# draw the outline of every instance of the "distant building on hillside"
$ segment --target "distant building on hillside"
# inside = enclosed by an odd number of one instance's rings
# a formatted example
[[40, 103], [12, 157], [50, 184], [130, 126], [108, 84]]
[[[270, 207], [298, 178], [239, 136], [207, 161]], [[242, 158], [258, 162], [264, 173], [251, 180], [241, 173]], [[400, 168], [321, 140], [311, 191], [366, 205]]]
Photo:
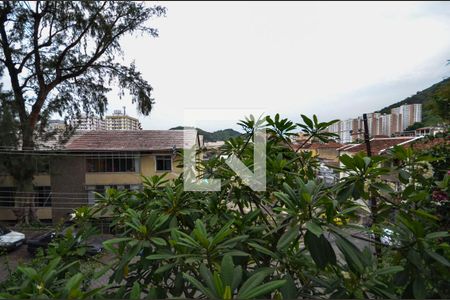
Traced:
[[81, 118], [72, 120], [71, 121], [70, 123], [80, 131], [105, 130], [106, 130], [106, 126], [104, 120], [96, 116], [90, 116], [82, 115]]
[[49, 120], [48, 123], [48, 128], [51, 130], [64, 130], [66, 126], [63, 120]]
[[400, 132], [405, 130], [406, 128], [410, 126], [416, 122], [422, 122], [422, 104], [411, 104], [409, 105], [403, 105], [399, 107], [391, 109], [391, 115], [397, 115], [398, 119], [396, 128], [396, 132]]
[[415, 136], [436, 136], [436, 134], [444, 132], [444, 129], [441, 127], [423, 127], [415, 130]]
[[124, 111], [119, 110], [115, 110], [112, 116], [106, 116], [105, 120], [106, 124], [106, 130], [142, 130], [141, 124], [140, 123], [138, 119], [128, 116], [125, 112], [125, 108]]
[[[72, 126], [76, 127], [77, 131], [107, 130], [142, 130], [142, 127], [138, 119], [126, 115], [125, 106], [123, 111], [119, 110], [114, 110], [113, 114], [107, 116], [103, 119], [97, 116], [90, 116], [82, 115], [80, 119], [74, 119], [70, 121]], [[63, 121], [57, 120], [52, 120], [52, 122], [61, 122]]]
[[[402, 136], [405, 129], [417, 122], [422, 122], [422, 104], [406, 104], [392, 109], [390, 114], [371, 113], [367, 114], [368, 128], [369, 134], [371, 137], [380, 136]], [[339, 135], [339, 142], [344, 143], [349, 143], [364, 139], [363, 138], [364, 130], [363, 118], [360, 116], [356, 118], [344, 120], [329, 126], [328, 131]]]

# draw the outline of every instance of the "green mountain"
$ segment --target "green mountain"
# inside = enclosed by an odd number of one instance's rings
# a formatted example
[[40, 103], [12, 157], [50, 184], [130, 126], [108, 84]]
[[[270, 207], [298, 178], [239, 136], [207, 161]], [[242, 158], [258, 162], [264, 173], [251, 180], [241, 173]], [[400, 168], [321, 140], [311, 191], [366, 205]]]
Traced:
[[426, 126], [430, 126], [438, 124], [441, 120], [437, 115], [432, 112], [431, 107], [431, 102], [436, 92], [441, 88], [446, 85], [450, 85], [450, 77], [443, 80], [422, 91], [417, 92], [416, 94], [409, 97], [403, 100], [393, 104], [376, 112], [382, 113], [389, 114], [392, 108], [398, 107], [405, 104], [422, 104], [422, 123]]
[[[198, 133], [204, 137], [204, 141], [207, 142], [225, 141], [233, 137], [239, 136], [243, 133], [241, 133], [232, 129], [228, 129], [220, 130], [212, 132], [208, 132], [199, 128], [194, 128], [197, 129]], [[170, 128], [170, 130], [194, 129], [193, 127], [177, 126], [178, 127]]]

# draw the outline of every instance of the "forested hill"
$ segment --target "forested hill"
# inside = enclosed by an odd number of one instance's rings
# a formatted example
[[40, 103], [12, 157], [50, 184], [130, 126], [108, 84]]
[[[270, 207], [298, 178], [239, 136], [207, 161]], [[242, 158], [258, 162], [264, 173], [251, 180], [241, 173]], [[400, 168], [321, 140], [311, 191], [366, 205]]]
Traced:
[[447, 78], [438, 83], [437, 83], [426, 89], [418, 92], [416, 94], [409, 97], [403, 100], [393, 104], [378, 111], [378, 112], [382, 113], [389, 114], [392, 108], [398, 107], [405, 104], [422, 104], [422, 117], [424, 125], [435, 125], [440, 121], [438, 117], [432, 113], [430, 107], [430, 103], [432, 99], [434, 94], [436, 93], [438, 89], [446, 85], [450, 85], [450, 78]]
[[[225, 141], [233, 137], [235, 137], [241, 135], [241, 133], [232, 129], [228, 129], [220, 130], [212, 132], [208, 132], [199, 128], [196, 128], [199, 134], [204, 136], [204, 141], [206, 142]], [[176, 126], [178, 127], [170, 128], [170, 130], [172, 130], [193, 129], [193, 127]]]

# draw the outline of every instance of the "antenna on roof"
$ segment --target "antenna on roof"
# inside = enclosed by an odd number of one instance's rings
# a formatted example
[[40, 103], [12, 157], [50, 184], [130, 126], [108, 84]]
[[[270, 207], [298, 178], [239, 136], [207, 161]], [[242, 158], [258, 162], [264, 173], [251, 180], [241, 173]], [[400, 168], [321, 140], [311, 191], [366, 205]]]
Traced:
[[126, 106], [123, 106], [123, 114], [125, 117], [126, 113]]

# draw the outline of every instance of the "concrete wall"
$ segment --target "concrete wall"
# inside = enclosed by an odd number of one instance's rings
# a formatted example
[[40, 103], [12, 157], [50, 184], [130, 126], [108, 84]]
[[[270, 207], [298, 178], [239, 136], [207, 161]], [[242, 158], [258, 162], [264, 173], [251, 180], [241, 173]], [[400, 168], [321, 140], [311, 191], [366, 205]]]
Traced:
[[[50, 174], [39, 174], [34, 176], [33, 183], [36, 186], [49, 186], [51, 185], [50, 180]], [[8, 175], [5, 175], [1, 176], [0, 174], [0, 187], [14, 187], [15, 183], [13, 177]]]
[[[34, 177], [33, 184], [36, 186], [51, 186], [50, 174], [39, 174]], [[11, 208], [12, 207], [0, 207], [0, 220], [7, 221], [12, 221], [16, 220], [16, 217]], [[39, 219], [52, 219], [52, 209], [48, 207], [37, 208], [37, 215]], [[0, 187], [13, 187], [16, 185], [12, 176], [6, 175], [0, 175]]]
[[[0, 207], [0, 220], [3, 221], [14, 221], [17, 219], [11, 208], [4, 207]], [[41, 208], [37, 208], [36, 212], [37, 216], [40, 220], [48, 220], [52, 219], [52, 208], [50, 207], [39, 207]]]
[[317, 152], [320, 158], [337, 162], [339, 153], [338, 153], [337, 149], [333, 148], [319, 148], [318, 147]]
[[53, 222], [58, 222], [62, 219], [67, 218], [67, 214], [71, 212], [75, 208], [87, 204], [87, 194], [85, 190], [86, 161], [84, 156], [62, 156], [52, 160], [50, 169], [51, 173], [52, 199], [52, 216]]
[[[162, 175], [164, 172], [156, 171], [156, 155], [168, 155], [168, 153], [161, 152], [154, 154], [140, 154], [140, 167], [139, 172], [116, 172], [86, 173], [86, 156], [80, 154], [67, 156], [55, 156], [50, 163], [50, 174], [42, 175], [36, 175], [33, 182], [35, 186], [51, 186], [52, 198], [52, 207], [38, 208], [37, 213], [40, 219], [53, 219], [54, 223], [64, 218], [75, 208], [88, 204], [88, 192], [85, 186], [108, 185], [138, 185], [142, 183], [142, 176]], [[171, 179], [177, 178], [183, 169], [175, 167], [180, 163], [180, 157], [173, 157], [172, 162], [172, 172], [169, 172], [166, 178]], [[0, 208], [0, 220], [15, 220], [15, 216], [12, 212], [11, 208]], [[13, 187], [15, 186], [12, 176], [0, 176], [0, 186], [7, 187]]]

